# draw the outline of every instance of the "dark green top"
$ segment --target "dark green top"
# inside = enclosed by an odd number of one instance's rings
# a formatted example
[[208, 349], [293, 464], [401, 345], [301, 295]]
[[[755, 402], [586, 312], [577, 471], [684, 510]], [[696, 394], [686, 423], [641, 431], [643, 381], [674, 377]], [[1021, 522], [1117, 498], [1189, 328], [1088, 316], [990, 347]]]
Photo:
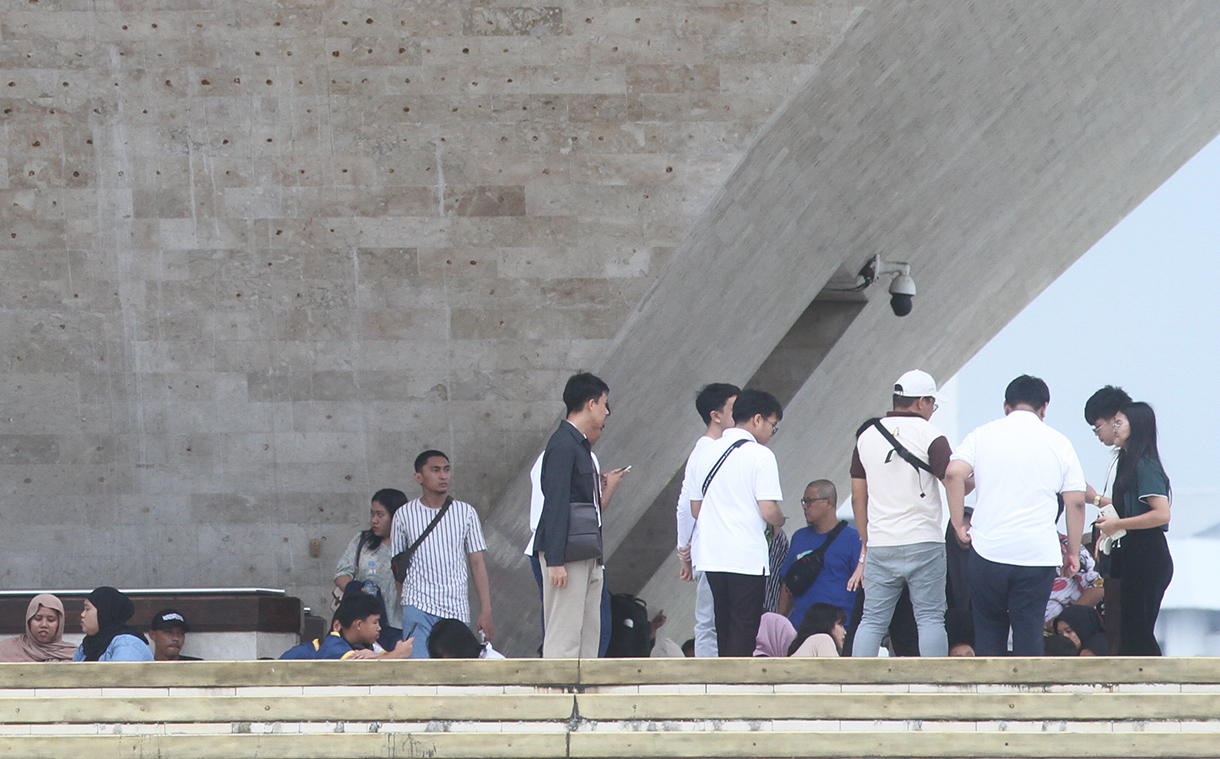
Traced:
[[[1145, 456], [1136, 463], [1136, 479], [1134, 485], [1128, 488], [1124, 495], [1123, 503], [1115, 506], [1121, 511], [1120, 516], [1125, 518], [1142, 514], [1152, 510], [1146, 500], [1150, 496], [1169, 497], [1169, 482], [1160, 462], [1152, 456]], [[1168, 531], [1168, 524], [1158, 527], [1163, 531]]]

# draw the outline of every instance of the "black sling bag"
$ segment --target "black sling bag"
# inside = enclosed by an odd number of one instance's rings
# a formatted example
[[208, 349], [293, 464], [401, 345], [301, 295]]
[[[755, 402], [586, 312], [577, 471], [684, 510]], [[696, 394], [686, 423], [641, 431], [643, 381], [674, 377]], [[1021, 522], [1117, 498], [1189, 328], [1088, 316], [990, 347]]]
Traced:
[[841, 520], [827, 535], [823, 543], [816, 549], [795, 560], [783, 578], [785, 584], [794, 598], [801, 596], [813, 585], [824, 565], [825, 553], [838, 535], [848, 526], [847, 522]]
[[408, 548], [392, 557], [391, 562], [392, 573], [397, 583], [402, 584], [410, 567], [415, 553], [420, 545], [434, 529], [445, 514], [453, 502], [452, 496], [447, 496], [446, 500], [435, 517], [430, 522], [422, 533]]

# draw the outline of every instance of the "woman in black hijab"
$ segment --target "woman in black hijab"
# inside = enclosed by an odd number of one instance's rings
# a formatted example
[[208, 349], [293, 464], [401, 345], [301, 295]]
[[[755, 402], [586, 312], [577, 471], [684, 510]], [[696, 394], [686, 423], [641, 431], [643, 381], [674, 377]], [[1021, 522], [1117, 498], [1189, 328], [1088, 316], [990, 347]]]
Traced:
[[1089, 655], [1104, 656], [1108, 654], [1105, 631], [1097, 611], [1092, 607], [1081, 605], [1068, 606], [1054, 621], [1053, 631], [1073, 641], [1081, 655]]
[[147, 642], [139, 632], [125, 624], [134, 613], [134, 605], [130, 599], [115, 588], [104, 586], [93, 590], [86, 598], [81, 618], [81, 624], [86, 636], [73, 657], [73, 661], [153, 661], [153, 656]]

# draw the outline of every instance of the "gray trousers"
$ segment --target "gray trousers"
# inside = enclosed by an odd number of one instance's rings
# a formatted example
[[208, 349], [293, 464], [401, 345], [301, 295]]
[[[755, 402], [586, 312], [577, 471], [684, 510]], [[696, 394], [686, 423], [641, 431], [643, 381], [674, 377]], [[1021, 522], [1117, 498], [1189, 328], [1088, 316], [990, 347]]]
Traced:
[[715, 624], [715, 616], [714, 603], [711, 590], [707, 583], [706, 577], [703, 572], [697, 571], [693, 575], [696, 583], [696, 600], [694, 632], [696, 657], [718, 657], [718, 647]]
[[909, 586], [911, 601], [918, 628], [920, 656], [948, 656], [948, 643], [944, 620], [946, 608], [946, 556], [944, 543], [926, 542], [902, 546], [880, 546], [867, 548], [864, 576], [864, 608], [853, 645], [852, 656], [878, 656], [881, 642], [890, 624], [895, 607], [904, 585]]

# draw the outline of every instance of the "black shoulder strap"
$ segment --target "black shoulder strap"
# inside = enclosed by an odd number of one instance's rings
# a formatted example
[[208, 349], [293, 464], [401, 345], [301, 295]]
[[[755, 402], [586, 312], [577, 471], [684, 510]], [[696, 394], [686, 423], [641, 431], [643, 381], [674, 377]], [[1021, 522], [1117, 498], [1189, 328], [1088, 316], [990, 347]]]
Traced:
[[882, 424], [880, 419], [873, 419], [871, 423], [885, 438], [893, 447], [896, 453], [916, 469], [926, 471], [931, 474], [934, 474], [929, 464], [921, 460], [900, 443]]
[[[935, 477], [930, 465], [921, 460], [900, 443], [883, 425], [880, 418], [873, 418], [861, 428], [861, 432], [870, 425], [876, 428], [892, 446], [895, 452], [917, 470], [917, 475], [920, 470], [927, 472]], [[921, 486], [920, 498], [924, 498], [927, 494], [922, 489], [922, 481]]]
[[407, 554], [413, 554], [419, 546], [435, 528], [450, 507], [454, 500], [452, 496], [447, 496], [445, 501], [436, 516], [430, 522], [421, 534], [410, 546], [407, 550]]
[[829, 533], [823, 543], [811, 553], [818, 555], [819, 559], [823, 557], [831, 544], [837, 537], [848, 525], [847, 521], [840, 520], [836, 526]]
[[725, 461], [732, 452], [746, 443], [748, 439], [741, 439], [734, 442], [721, 456], [717, 461], [709, 473], [702, 485], [702, 494], [706, 495], [707, 490], [715, 476]]

